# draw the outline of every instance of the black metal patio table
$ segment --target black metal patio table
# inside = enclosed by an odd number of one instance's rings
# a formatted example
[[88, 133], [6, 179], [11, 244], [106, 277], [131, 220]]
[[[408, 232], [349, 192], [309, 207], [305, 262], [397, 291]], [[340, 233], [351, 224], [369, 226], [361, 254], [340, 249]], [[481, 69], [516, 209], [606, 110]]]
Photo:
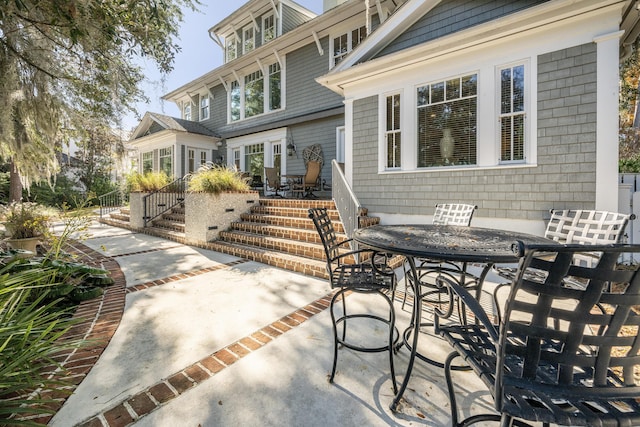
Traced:
[[[354, 234], [353, 238], [358, 243], [379, 251], [406, 256], [414, 280], [410, 281], [414, 287], [413, 292], [415, 296], [421, 295], [420, 284], [416, 269], [415, 258], [426, 258], [441, 261], [484, 264], [484, 268], [478, 279], [479, 283], [476, 293], [479, 297], [482, 282], [493, 264], [500, 263], [518, 263], [517, 240], [527, 244], [554, 244], [552, 240], [543, 237], [517, 232], [486, 228], [438, 225], [424, 225], [376, 225], [359, 229]], [[413, 306], [412, 322], [403, 335], [405, 345], [411, 350], [406, 374], [390, 407], [392, 411], [396, 410], [398, 404], [409, 382], [415, 359], [418, 354], [418, 337], [420, 333], [422, 307], [421, 298], [415, 297]], [[419, 358], [439, 366], [440, 365], [419, 354]], [[412, 342], [408, 343], [408, 338], [412, 333]]]

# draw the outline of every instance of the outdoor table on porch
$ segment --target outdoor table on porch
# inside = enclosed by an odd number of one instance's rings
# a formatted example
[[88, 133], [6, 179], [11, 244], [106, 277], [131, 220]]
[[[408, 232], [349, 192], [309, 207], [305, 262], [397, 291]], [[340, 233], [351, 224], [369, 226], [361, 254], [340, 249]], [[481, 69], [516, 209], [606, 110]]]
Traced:
[[[396, 410], [398, 404], [408, 384], [416, 357], [438, 366], [443, 366], [418, 353], [418, 338], [420, 334], [422, 307], [420, 283], [417, 272], [415, 258], [424, 258], [449, 262], [474, 263], [485, 264], [479, 277], [475, 295], [479, 297], [482, 284], [491, 266], [497, 263], [518, 263], [517, 240], [527, 244], [553, 244], [553, 240], [524, 233], [485, 228], [439, 225], [420, 225], [379, 225], [358, 229], [354, 234], [354, 240], [360, 244], [382, 252], [404, 255], [407, 259], [414, 280], [410, 281], [413, 285], [414, 300], [412, 317], [413, 321], [403, 335], [403, 343], [411, 350], [406, 374], [390, 407], [392, 411]], [[465, 273], [463, 268], [461, 281]], [[412, 335], [412, 342], [407, 338]]]
[[304, 179], [304, 175], [292, 174], [287, 174], [282, 176], [285, 180], [289, 188], [288, 192], [289, 191], [291, 195], [292, 198], [293, 196], [293, 190], [294, 184], [301, 184], [303, 179]]

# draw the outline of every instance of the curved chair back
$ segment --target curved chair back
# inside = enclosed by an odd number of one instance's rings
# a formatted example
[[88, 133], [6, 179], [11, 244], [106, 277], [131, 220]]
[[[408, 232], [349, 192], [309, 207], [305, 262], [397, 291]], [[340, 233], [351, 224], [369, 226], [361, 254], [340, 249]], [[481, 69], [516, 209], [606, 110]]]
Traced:
[[311, 208], [308, 210], [309, 216], [312, 220], [317, 230], [323, 245], [327, 261], [327, 267], [329, 272], [331, 272], [333, 259], [338, 259], [340, 242], [338, 242], [333, 225], [326, 208]]
[[433, 218], [433, 224], [440, 225], [470, 226], [471, 220], [474, 212], [477, 207], [469, 204], [453, 203], [446, 203], [442, 204], [437, 204], [436, 207]]
[[315, 161], [308, 161], [306, 171], [304, 178], [304, 186], [316, 186], [320, 173], [320, 163]]
[[[508, 299], [498, 342], [496, 366], [496, 408], [517, 417], [523, 414], [544, 413], [552, 412], [552, 422], [562, 425], [569, 425], [575, 409], [582, 416], [613, 418], [617, 415], [616, 402], [623, 406], [640, 397], [640, 386], [636, 383], [634, 370], [640, 368], [640, 345], [638, 339], [640, 296], [640, 277], [637, 264], [631, 268], [619, 266], [618, 261], [623, 253], [640, 252], [640, 246], [615, 245], [598, 245], [591, 249], [602, 253], [596, 265], [588, 268], [576, 266], [573, 262], [574, 256], [585, 249], [579, 245], [568, 245], [560, 248], [551, 246], [526, 250]], [[584, 288], [577, 289], [564, 286], [564, 279], [569, 276], [584, 283]], [[634, 403], [635, 421], [628, 425], [640, 423], [639, 404]], [[525, 273], [531, 269], [536, 270], [537, 277]], [[551, 258], [541, 257], [541, 253], [555, 255]], [[583, 407], [575, 408], [576, 402], [583, 401]]]
[[268, 187], [276, 191], [281, 188], [281, 184], [280, 177], [276, 168], [270, 167], [264, 167]]

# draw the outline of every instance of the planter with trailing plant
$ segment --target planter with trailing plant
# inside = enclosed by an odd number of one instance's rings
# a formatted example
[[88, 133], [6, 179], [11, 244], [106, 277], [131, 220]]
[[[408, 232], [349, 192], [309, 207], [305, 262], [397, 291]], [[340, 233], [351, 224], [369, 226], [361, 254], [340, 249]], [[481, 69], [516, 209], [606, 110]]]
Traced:
[[239, 171], [222, 166], [215, 165], [210, 167], [203, 167], [189, 178], [188, 192], [185, 196], [185, 236], [188, 241], [207, 242], [217, 240], [220, 232], [229, 229], [232, 222], [239, 220], [241, 214], [249, 211], [251, 207], [259, 203], [259, 192], [251, 191], [246, 179]]
[[37, 247], [49, 229], [50, 223], [50, 216], [44, 206], [30, 202], [13, 202], [4, 208], [2, 215], [6, 233], [8, 237], [7, 242], [13, 249], [23, 250], [31, 252], [35, 254]]

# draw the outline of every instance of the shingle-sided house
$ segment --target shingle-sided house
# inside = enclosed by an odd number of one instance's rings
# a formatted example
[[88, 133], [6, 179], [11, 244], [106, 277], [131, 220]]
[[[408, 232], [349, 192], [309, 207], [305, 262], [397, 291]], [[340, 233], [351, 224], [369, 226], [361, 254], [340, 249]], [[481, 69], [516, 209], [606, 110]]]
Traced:
[[191, 122], [209, 130], [210, 134], [189, 130], [183, 135], [173, 131], [172, 137], [156, 138], [156, 131], [169, 132], [166, 127], [159, 126], [158, 115], [146, 116], [130, 142], [138, 148], [141, 168], [147, 165], [153, 170], [168, 169], [162, 166], [171, 157], [171, 174], [177, 178], [192, 170], [190, 156], [193, 151], [197, 163], [200, 158], [230, 165], [250, 174], [263, 176], [265, 166], [278, 168], [281, 175], [305, 173], [304, 148], [317, 144], [321, 144], [323, 161], [321, 177], [328, 185], [331, 180], [331, 159], [343, 159], [344, 107], [342, 96], [319, 84], [315, 79], [325, 74], [366, 38], [368, 33], [395, 12], [406, 0], [386, 0], [372, 1], [368, 10], [364, 1], [325, 1], [326, 11], [319, 16], [290, 0], [250, 0], [203, 35], [209, 46], [224, 55], [225, 63], [219, 67], [167, 94], [162, 98], [177, 104], [182, 112], [181, 123]]
[[427, 222], [437, 202], [457, 201], [475, 204], [479, 207], [472, 223], [541, 233], [550, 208], [618, 210], [617, 170], [618, 150], [618, 72], [620, 57], [637, 36], [638, 11], [635, 1], [597, 0], [503, 1], [409, 0], [331, 71], [316, 79], [345, 99], [345, 174], [361, 204], [386, 223]]

